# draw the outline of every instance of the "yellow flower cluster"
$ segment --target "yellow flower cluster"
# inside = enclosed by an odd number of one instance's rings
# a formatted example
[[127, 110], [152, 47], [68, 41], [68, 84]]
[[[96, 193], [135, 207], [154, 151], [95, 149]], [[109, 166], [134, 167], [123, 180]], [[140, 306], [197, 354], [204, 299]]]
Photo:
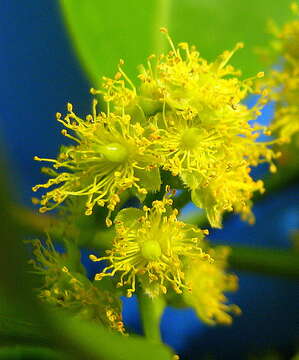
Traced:
[[[226, 51], [213, 62], [209, 63], [201, 57], [194, 47], [190, 47], [185, 43], [179, 44], [179, 49], [175, 48], [166, 30], [162, 29], [169, 40], [172, 49], [168, 54], [149, 58], [147, 67], [141, 68], [139, 77], [141, 84], [137, 89], [123, 71], [121, 62], [114, 79], [105, 79], [102, 90], [91, 89], [94, 95], [101, 94], [106, 105], [106, 113], [98, 113], [94, 102], [93, 114], [81, 119], [73, 112], [71, 104], [68, 108], [69, 113], [63, 120], [60, 114], [56, 117], [72, 134], [63, 129], [63, 134], [75, 141], [76, 145], [63, 148], [57, 160], [35, 158], [39, 160], [52, 162], [54, 169], [47, 170], [52, 177], [46, 184], [36, 185], [33, 189], [56, 187], [41, 198], [42, 212], [53, 208], [70, 196], [86, 196], [86, 215], [91, 214], [94, 205], [106, 206], [111, 212], [119, 202], [121, 193], [132, 187], [140, 197], [150, 191], [158, 191], [161, 183], [159, 169], [169, 171], [174, 177], [179, 176], [185, 185], [191, 192], [192, 201], [206, 211], [210, 224], [214, 227], [221, 227], [223, 212], [228, 211], [235, 211], [250, 221], [254, 221], [251, 211], [251, 199], [255, 191], [263, 192], [263, 182], [251, 179], [250, 168], [262, 162], [270, 162], [272, 171], [276, 169], [272, 162], [274, 155], [268, 143], [257, 141], [260, 135], [265, 129], [250, 122], [260, 116], [260, 111], [267, 99], [267, 92], [257, 90], [256, 80], [264, 75], [260, 73], [255, 77], [240, 81], [240, 72], [228, 64], [235, 51], [244, 45], [238, 43], [233, 51]], [[249, 108], [241, 102], [251, 93], [259, 93], [260, 97], [255, 106]], [[55, 170], [60, 168], [65, 169], [59, 173]]]
[[109, 264], [99, 273], [95, 276], [95, 280], [101, 280], [106, 277], [117, 277], [119, 287], [126, 287], [126, 293], [129, 298], [140, 285], [145, 294], [153, 298], [173, 291], [177, 294], [182, 294], [186, 304], [194, 307], [199, 317], [210, 326], [217, 323], [228, 324], [232, 322], [231, 314], [240, 314], [240, 309], [235, 305], [227, 304], [227, 299], [223, 293], [237, 290], [237, 277], [225, 272], [226, 264], [229, 248], [221, 246], [211, 249], [203, 238], [209, 231], [199, 229], [194, 226], [183, 223], [177, 219], [177, 210], [171, 208], [172, 200], [166, 195], [162, 201], [154, 201], [151, 209], [146, 207], [142, 209], [128, 208], [120, 211], [115, 220], [115, 227], [116, 235], [114, 239], [112, 249], [106, 251], [107, 255], [99, 258], [94, 255], [90, 255], [91, 260], [100, 262], [109, 260]]
[[281, 68], [272, 70], [269, 77], [266, 82], [266, 85], [273, 88], [272, 98], [276, 103], [276, 109], [272, 126], [272, 129], [283, 142], [291, 142], [299, 148], [299, 44], [299, 10], [298, 5], [294, 3], [292, 7], [293, 12], [296, 17], [293, 21], [286, 23], [281, 29], [271, 22], [271, 31], [276, 39], [271, 44], [276, 56], [282, 58]]
[[82, 274], [75, 272], [71, 272], [68, 268], [65, 254], [61, 254], [56, 251], [50, 239], [43, 244], [38, 240], [33, 241], [34, 251], [33, 250], [34, 259], [30, 260], [33, 265], [36, 272], [44, 277], [44, 283], [42, 288], [39, 292], [39, 297], [44, 301], [51, 304], [68, 310], [75, 314], [81, 318], [99, 322], [106, 326], [119, 332], [124, 333], [124, 328], [121, 316], [120, 303], [118, 298], [109, 292], [97, 286], [91, 282]]
[[190, 282], [192, 290], [192, 292], [184, 292], [185, 302], [195, 308], [197, 314], [201, 320], [210, 325], [220, 324], [229, 325], [232, 323], [232, 318], [231, 314], [239, 315], [241, 312], [240, 308], [236, 305], [232, 304], [227, 304], [228, 299], [223, 293], [236, 291], [238, 287], [238, 280], [236, 276], [225, 272], [227, 257], [229, 253], [229, 247], [219, 246], [209, 250], [209, 253], [214, 260], [214, 263], [195, 260], [190, 265], [186, 274], [186, 280]]
[[211, 261], [210, 256], [202, 251], [200, 242], [208, 232], [177, 220], [177, 211], [171, 208], [172, 200], [166, 195], [162, 201], [155, 200], [151, 209], [144, 206], [143, 210], [132, 208], [121, 210], [117, 216], [115, 222], [116, 236], [114, 240], [112, 249], [106, 251], [107, 255], [99, 258], [90, 254], [90, 260], [99, 261], [109, 260], [110, 264], [102, 272], [96, 275], [95, 279], [100, 280], [106, 276], [114, 276], [117, 272], [121, 273], [118, 286], [128, 286], [127, 293], [129, 298], [136, 289], [136, 280], [140, 281], [144, 290], [149, 296], [154, 297], [167, 292], [169, 285], [177, 293], [181, 294], [184, 289], [190, 289], [185, 279], [184, 266], [184, 260], [196, 258], [200, 261]]

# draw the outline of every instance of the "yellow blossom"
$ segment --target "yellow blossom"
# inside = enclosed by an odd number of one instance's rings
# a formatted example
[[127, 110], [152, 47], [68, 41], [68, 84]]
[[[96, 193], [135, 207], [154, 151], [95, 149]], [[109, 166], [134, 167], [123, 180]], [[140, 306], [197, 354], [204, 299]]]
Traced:
[[[195, 48], [183, 42], [177, 50], [168, 36], [172, 49], [167, 55], [162, 55], [157, 59], [155, 64], [143, 69], [139, 77], [142, 82], [140, 93], [146, 87], [147, 96], [151, 91], [154, 98], [161, 103], [162, 111], [149, 118], [159, 145], [159, 151], [163, 156], [163, 168], [170, 171], [175, 176], [179, 175], [187, 187], [192, 190], [192, 198], [196, 205], [200, 204], [207, 212], [212, 227], [221, 227], [221, 218], [224, 211], [234, 211], [240, 213], [244, 217], [254, 218], [250, 213], [250, 201], [254, 191], [263, 189], [262, 183], [253, 181], [249, 174], [251, 166], [256, 166], [262, 162], [270, 162], [272, 171], [276, 170], [271, 160], [275, 156], [269, 146], [271, 142], [264, 143], [258, 140], [261, 133], [266, 132], [266, 128], [250, 122], [258, 117], [261, 109], [267, 100], [267, 91], [260, 92], [256, 87], [256, 79], [264, 76], [261, 72], [255, 77], [244, 80], [239, 79], [240, 72], [236, 70], [228, 63], [235, 51], [244, 45], [238, 43], [233, 51], [226, 51], [213, 62], [209, 63], [199, 55]], [[260, 98], [253, 107], [249, 108], [241, 102], [251, 93], [260, 94]], [[211, 216], [212, 211], [215, 215]]]
[[252, 204], [251, 200], [253, 192], [258, 191], [261, 193], [265, 192], [262, 180], [254, 181], [250, 175], [250, 168], [245, 164], [238, 167], [230, 169], [229, 171], [222, 170], [215, 179], [211, 179], [209, 183], [192, 191], [191, 198], [195, 205], [206, 210], [207, 217], [211, 225], [215, 227], [221, 227], [222, 221], [222, 215], [225, 210], [229, 212], [234, 211], [240, 214], [243, 220], [253, 224], [255, 220], [254, 216], [251, 210]]
[[[144, 128], [138, 123], [132, 123], [130, 115], [123, 114], [119, 115], [112, 113], [97, 113], [96, 106], [96, 101], [93, 102], [93, 115], [88, 115], [85, 120], [78, 117], [73, 111], [72, 105], [68, 104], [68, 113], [64, 119], [57, 113], [57, 119], [66, 129], [62, 130], [63, 135], [73, 140], [76, 144], [71, 146], [63, 147], [57, 159], [34, 158], [39, 161], [53, 162], [53, 169], [44, 169], [51, 177], [46, 184], [37, 185], [32, 189], [36, 191], [40, 188], [56, 187], [42, 196], [40, 212], [44, 212], [54, 208], [70, 196], [86, 196], [86, 215], [91, 215], [94, 205], [107, 206], [111, 212], [120, 201], [119, 195], [125, 190], [134, 187], [137, 193], [146, 194], [148, 190], [158, 190], [160, 185], [159, 171], [157, 167], [158, 157], [151, 149], [152, 143], [148, 139], [148, 134], [144, 134]], [[148, 176], [154, 179], [149, 186]], [[143, 180], [148, 185], [146, 190], [143, 185]], [[63, 169], [60, 173], [56, 169]]]
[[206, 323], [210, 325], [222, 324], [229, 325], [232, 323], [232, 313], [237, 315], [241, 312], [238, 306], [231, 304], [227, 304], [228, 300], [224, 293], [229, 292], [236, 291], [238, 286], [237, 278], [236, 276], [225, 272], [226, 262], [229, 251], [229, 247], [218, 246], [209, 252], [215, 261], [213, 263], [194, 260], [189, 264], [188, 271], [186, 271], [186, 280], [190, 282], [192, 291], [190, 292], [184, 292], [185, 302], [194, 307], [199, 318]]
[[273, 122], [271, 128], [276, 135], [284, 142], [291, 142], [298, 147], [299, 145], [299, 71], [299, 21], [298, 16], [299, 14], [298, 5], [294, 2], [292, 9], [296, 17], [294, 20], [287, 23], [280, 29], [276, 24], [272, 23], [270, 29], [275, 39], [271, 44], [272, 50], [276, 57], [275, 62], [280, 57], [283, 61], [280, 69], [273, 69], [266, 80], [264, 85], [274, 88], [271, 97], [276, 103], [276, 109]]
[[67, 264], [66, 254], [61, 254], [56, 251], [50, 239], [43, 244], [38, 240], [33, 241], [34, 251], [33, 250], [34, 259], [30, 260], [33, 265], [36, 272], [44, 277], [43, 287], [39, 291], [39, 296], [42, 300], [55, 306], [69, 310], [75, 315], [83, 319], [93, 320], [123, 333], [124, 328], [121, 316], [120, 303], [118, 298], [109, 292], [96, 286], [83, 275], [79, 273], [70, 271]]
[[[137, 92], [135, 87], [133, 83], [121, 68], [124, 64], [124, 60], [120, 60], [118, 70], [113, 78], [103, 77], [103, 83], [102, 88], [98, 90], [93, 88], [90, 90], [93, 95], [99, 94], [103, 95], [103, 99], [107, 106], [107, 110], [109, 113], [112, 107], [115, 112], [121, 113], [125, 107], [127, 111], [130, 106], [134, 103], [137, 96]], [[130, 88], [126, 87], [127, 82], [130, 86]]]
[[172, 200], [167, 196], [161, 201], [154, 201], [152, 208], [134, 209], [124, 209], [118, 214], [115, 224], [116, 235], [112, 249], [107, 251], [107, 256], [98, 258], [93, 255], [90, 256], [91, 260], [96, 261], [108, 260], [111, 264], [106, 267], [102, 272], [96, 275], [96, 280], [100, 280], [106, 276], [113, 276], [120, 272], [118, 286], [128, 285], [127, 296], [131, 296], [136, 289], [138, 279], [146, 294], [152, 297], [157, 296], [161, 293], [166, 293], [169, 286], [177, 293], [182, 293], [183, 289], [190, 288], [185, 280], [183, 259], [197, 258], [202, 261], [210, 257], [202, 251], [199, 243], [207, 232], [177, 220], [177, 210], [171, 210]]
[[[254, 77], [244, 80], [240, 80], [240, 72], [228, 64], [235, 51], [244, 45], [240, 43], [231, 51], [226, 51], [213, 62], [209, 62], [202, 58], [196, 49], [183, 42], [176, 49], [166, 30], [162, 29], [168, 38], [172, 49], [168, 54], [149, 57], [147, 67], [141, 67], [139, 78], [142, 82], [137, 88], [122, 69], [123, 61], [121, 61], [114, 79], [104, 78], [104, 86], [99, 90], [91, 89], [94, 95], [100, 94], [106, 104], [106, 113], [97, 113], [95, 104], [93, 113], [84, 120], [75, 115], [69, 104], [69, 113], [63, 120], [58, 113], [58, 119], [72, 134], [63, 129], [63, 134], [76, 141], [77, 145], [63, 148], [57, 160], [35, 158], [53, 163], [54, 169], [61, 168], [67, 169], [59, 173], [50, 168], [46, 170], [52, 178], [45, 184], [37, 185], [33, 189], [56, 187], [42, 197], [40, 210], [44, 212], [57, 206], [69, 196], [86, 196], [86, 215], [91, 214], [94, 205], [107, 206], [111, 213], [120, 201], [120, 194], [131, 187], [141, 199], [149, 190], [157, 191], [160, 186], [159, 168], [169, 171], [174, 176], [179, 176], [191, 194], [194, 203], [205, 210], [211, 225], [220, 228], [222, 216], [225, 211], [234, 211], [252, 222], [251, 199], [255, 191], [263, 191], [262, 181], [254, 181], [250, 175], [250, 168], [264, 162], [270, 163], [270, 171], [276, 171], [272, 159], [276, 157], [271, 148], [272, 142], [260, 142], [259, 137], [262, 132], [269, 134], [267, 129], [251, 122], [259, 116], [262, 108], [267, 100], [267, 92], [258, 90], [255, 79], [263, 77], [263, 73], [259, 73]], [[251, 93], [259, 94], [260, 98], [252, 108], [248, 108], [242, 101]], [[107, 225], [111, 224], [108, 214]]]

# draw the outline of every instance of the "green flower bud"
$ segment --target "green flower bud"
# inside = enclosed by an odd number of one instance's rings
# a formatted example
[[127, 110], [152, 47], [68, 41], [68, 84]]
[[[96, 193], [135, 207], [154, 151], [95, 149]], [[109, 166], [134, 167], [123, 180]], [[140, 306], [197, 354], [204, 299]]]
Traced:
[[184, 147], [190, 150], [191, 150], [197, 147], [198, 143], [198, 140], [201, 130], [197, 128], [189, 128], [183, 132], [181, 139], [181, 142]]
[[148, 260], [157, 260], [161, 255], [161, 248], [159, 242], [155, 240], [147, 240], [149, 241], [145, 241], [142, 245], [141, 251], [143, 256]]
[[109, 161], [117, 163], [121, 163], [127, 160], [128, 156], [128, 151], [122, 144], [118, 143], [111, 143], [101, 148], [101, 151], [106, 159]]

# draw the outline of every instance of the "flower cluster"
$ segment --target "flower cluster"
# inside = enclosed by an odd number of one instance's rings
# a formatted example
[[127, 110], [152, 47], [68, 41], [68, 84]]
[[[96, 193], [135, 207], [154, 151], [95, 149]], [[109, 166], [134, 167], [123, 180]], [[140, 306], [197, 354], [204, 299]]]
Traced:
[[107, 255], [99, 258], [94, 255], [90, 255], [90, 260], [104, 262], [108, 260], [109, 264], [99, 273], [95, 276], [95, 280], [101, 280], [106, 277], [117, 277], [119, 287], [126, 287], [126, 293], [129, 298], [136, 290], [140, 286], [145, 293], [152, 298], [170, 293], [182, 295], [186, 304], [194, 307], [199, 317], [208, 324], [213, 325], [217, 323], [230, 324], [232, 320], [231, 314], [240, 314], [240, 309], [235, 305], [228, 305], [224, 292], [237, 290], [237, 277], [225, 272], [228, 248], [224, 247], [210, 248], [204, 238], [208, 231], [199, 229], [194, 226], [182, 222], [177, 219], [177, 210], [171, 208], [172, 200], [166, 195], [162, 201], [155, 200], [151, 209], [146, 207], [142, 209], [128, 208], [120, 211], [115, 220], [115, 229], [116, 233], [112, 248], [106, 251]]
[[264, 85], [274, 88], [270, 97], [276, 102], [276, 109], [272, 126], [272, 129], [282, 141], [287, 143], [292, 142], [295, 146], [299, 147], [299, 104], [298, 100], [299, 88], [299, 18], [298, 20], [299, 10], [298, 5], [294, 3], [292, 7], [293, 12], [296, 17], [293, 21], [286, 23], [281, 29], [275, 24], [271, 22], [271, 32], [275, 39], [271, 44], [271, 48], [270, 53], [274, 53], [276, 57], [276, 62], [279, 56], [282, 62], [278, 69], [273, 69]]
[[[64, 125], [63, 134], [74, 141], [75, 145], [63, 147], [57, 159], [43, 159], [36, 157], [36, 160], [53, 162], [53, 168], [46, 170], [51, 177], [47, 183], [35, 186], [34, 190], [55, 186], [41, 198], [41, 212], [52, 209], [71, 196], [84, 196], [86, 200], [86, 214], [90, 215], [95, 205], [106, 206], [111, 213], [120, 202], [122, 193], [130, 188], [141, 200], [150, 191], [158, 191], [161, 184], [160, 169], [168, 171], [175, 177], [179, 177], [187, 190], [191, 190], [191, 199], [199, 207], [205, 210], [212, 227], [221, 227], [223, 212], [233, 210], [252, 223], [251, 199], [255, 191], [264, 192], [262, 181], [254, 181], [250, 175], [250, 168], [262, 162], [270, 162], [272, 171], [276, 169], [271, 160], [275, 157], [269, 143], [257, 141], [261, 133], [268, 130], [250, 122], [258, 117], [261, 109], [267, 100], [267, 92], [258, 90], [256, 80], [262, 77], [263, 73], [245, 80], [240, 80], [240, 72], [228, 64], [235, 51], [244, 45], [238, 43], [232, 51], [226, 51], [213, 62], [208, 62], [202, 58], [196, 49], [183, 42], [176, 49], [166, 30], [162, 29], [169, 40], [172, 49], [168, 54], [149, 58], [147, 66], [141, 68], [139, 76], [140, 86], [136, 87], [123, 71], [121, 62], [114, 79], [105, 78], [102, 90], [91, 89], [94, 95], [100, 94], [106, 105], [105, 112], [98, 112], [95, 100], [92, 114], [83, 119], [79, 118], [73, 111], [72, 106], [68, 105], [68, 115], [63, 119], [60, 113], [56, 119]], [[242, 102], [250, 92], [261, 95], [255, 106], [249, 108]], [[107, 224], [111, 225], [109, 215]]]
[[66, 309], [82, 319], [86, 319], [98, 322], [110, 328], [123, 333], [124, 329], [123, 323], [121, 318], [120, 301], [110, 292], [101, 288], [86, 278], [82, 273], [69, 271], [66, 255], [57, 252], [54, 247], [49, 237], [44, 244], [39, 239], [32, 242], [34, 249], [33, 253], [34, 259], [30, 260], [37, 274], [43, 275], [44, 283], [39, 292], [39, 297], [44, 301], [58, 307]]

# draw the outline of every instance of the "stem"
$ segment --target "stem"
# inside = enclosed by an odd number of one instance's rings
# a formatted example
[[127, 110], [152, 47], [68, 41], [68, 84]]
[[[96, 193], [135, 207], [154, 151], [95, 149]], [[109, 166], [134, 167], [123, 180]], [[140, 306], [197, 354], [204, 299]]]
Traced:
[[147, 294], [139, 294], [138, 296], [143, 327], [145, 336], [150, 340], [157, 342], [162, 342], [160, 331], [160, 320], [166, 305], [165, 300], [163, 297], [150, 298]]
[[163, 53], [166, 49], [167, 48], [166, 44], [167, 44], [165, 37], [161, 35], [160, 30], [161, 27], [168, 27], [170, 18], [171, 6], [171, 1], [173, 0], [157, 0], [156, 11], [155, 10], [156, 16], [156, 18], [154, 22], [153, 35], [153, 43], [154, 53], [159, 54]]
[[12, 204], [10, 208], [12, 216], [18, 225], [25, 231], [36, 234], [44, 234], [45, 230], [52, 224], [55, 224], [57, 221], [53, 216], [41, 214], [35, 212], [30, 209], [20, 205], [16, 204]]
[[242, 270], [272, 276], [282, 276], [290, 278], [299, 278], [299, 253], [290, 250], [254, 247], [242, 246], [233, 246], [229, 259], [230, 267], [236, 270]]

